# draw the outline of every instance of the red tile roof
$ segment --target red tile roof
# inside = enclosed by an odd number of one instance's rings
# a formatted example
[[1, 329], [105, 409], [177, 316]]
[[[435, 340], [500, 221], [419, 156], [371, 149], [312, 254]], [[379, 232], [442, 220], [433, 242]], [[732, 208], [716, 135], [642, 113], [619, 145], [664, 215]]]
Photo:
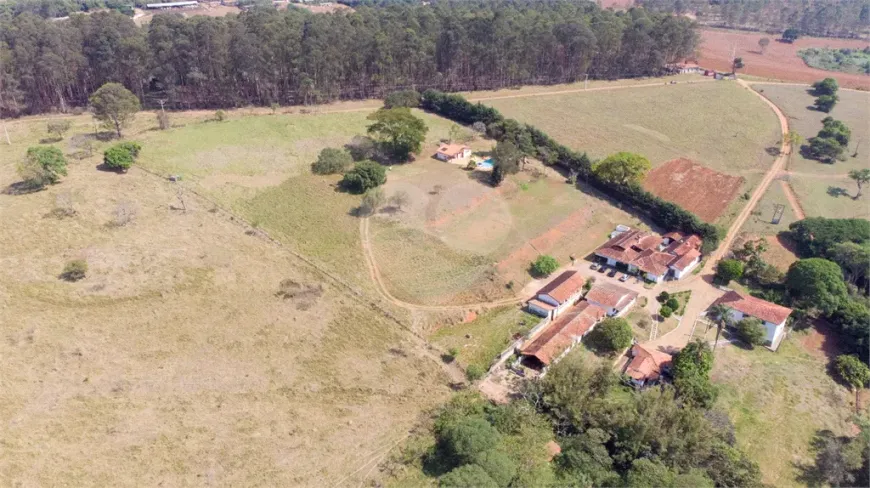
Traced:
[[673, 262], [669, 265], [681, 271], [687, 267], [696, 259], [701, 255], [700, 250], [692, 249], [684, 255]]
[[527, 305], [533, 305], [537, 307], [548, 311], [556, 309], [557, 307], [545, 302], [539, 300], [535, 298], [531, 298], [533, 299], [528, 300]]
[[545, 365], [549, 365], [572, 344], [575, 339], [581, 337], [606, 315], [606, 311], [585, 301], [563, 313], [559, 318], [552, 322], [535, 336], [521, 346], [520, 351], [523, 355], [534, 356]]
[[[648, 232], [637, 230], [631, 230], [614, 237], [595, 251], [596, 255], [613, 259], [624, 264], [634, 266], [644, 272], [659, 276], [666, 274], [669, 266], [677, 263], [681, 263], [680, 271], [700, 254], [694, 255], [693, 251], [697, 251], [700, 247], [702, 241], [697, 235], [687, 235], [677, 231], [670, 232], [662, 238], [656, 236]], [[665, 237], [672, 240], [662, 251], [657, 250]], [[682, 259], [689, 254], [693, 255], [689, 260]]]
[[667, 273], [669, 264], [674, 260], [674, 256], [666, 253], [649, 250], [647, 250], [638, 255], [631, 263], [643, 272], [650, 273], [654, 275], [661, 276]]
[[671, 356], [665, 353], [655, 350], [650, 350], [635, 344], [632, 348], [632, 359], [627, 366], [626, 374], [638, 381], [645, 380], [655, 380], [660, 377], [663, 369], [671, 364], [672, 360]]
[[464, 145], [458, 144], [442, 144], [437, 151], [437, 153], [442, 154], [450, 158], [456, 157], [469, 147]]
[[582, 290], [584, 280], [577, 270], [573, 270], [564, 272], [550, 282], [544, 287], [538, 291], [538, 295], [548, 295], [560, 303], [564, 303], [572, 296]]
[[587, 293], [585, 298], [589, 301], [599, 303], [607, 307], [615, 308], [619, 311], [626, 306], [639, 295], [638, 293], [614, 284], [607, 283], [603, 283], [593, 286]]
[[775, 324], [779, 324], [785, 321], [788, 316], [792, 313], [792, 309], [782, 306], [754, 297], [737, 292], [732, 290], [715, 301], [714, 304], [721, 304], [744, 313], [745, 314]]

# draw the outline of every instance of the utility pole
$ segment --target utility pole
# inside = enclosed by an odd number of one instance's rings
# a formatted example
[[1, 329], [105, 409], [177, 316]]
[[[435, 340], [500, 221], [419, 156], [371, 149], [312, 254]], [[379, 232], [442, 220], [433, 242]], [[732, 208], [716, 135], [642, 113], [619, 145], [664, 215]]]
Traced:
[[165, 115], [164, 105], [167, 100], [161, 99], [159, 99], [158, 102], [160, 104], [161, 108], [161, 113]]

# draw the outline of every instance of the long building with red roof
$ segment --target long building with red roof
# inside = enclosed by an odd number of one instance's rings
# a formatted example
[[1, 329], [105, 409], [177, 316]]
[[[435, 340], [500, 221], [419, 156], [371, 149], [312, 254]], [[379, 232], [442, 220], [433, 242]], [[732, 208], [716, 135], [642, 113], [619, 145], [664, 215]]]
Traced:
[[660, 237], [650, 232], [635, 229], [618, 233], [595, 251], [595, 255], [605, 260], [610, 267], [619, 264], [626, 266], [628, 272], [640, 274], [646, 279], [657, 283], [669, 276], [679, 280], [690, 273], [700, 262], [702, 240], [696, 235], [687, 235], [680, 232], [671, 232]]

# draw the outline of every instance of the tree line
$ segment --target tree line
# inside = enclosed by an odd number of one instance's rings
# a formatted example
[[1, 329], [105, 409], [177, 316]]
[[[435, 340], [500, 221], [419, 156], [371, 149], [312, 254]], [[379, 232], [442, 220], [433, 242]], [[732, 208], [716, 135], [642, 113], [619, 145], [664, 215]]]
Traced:
[[[722, 233], [716, 226], [703, 222], [694, 214], [671, 202], [662, 199], [645, 190], [635, 179], [627, 178], [618, 179], [608, 178], [606, 172], [601, 171], [601, 165], [594, 165], [586, 153], [577, 152], [560, 144], [539, 129], [505, 117], [495, 109], [479, 103], [475, 104], [456, 94], [448, 94], [435, 90], [427, 90], [422, 95], [422, 108], [465, 125], [483, 124], [486, 128], [486, 134], [500, 142], [509, 141], [524, 154], [550, 165], [558, 165], [572, 172], [572, 179], [580, 178], [605, 194], [644, 213], [657, 224], [666, 229], [677, 230], [699, 235], [704, 241], [704, 251], [709, 252], [717, 247]], [[635, 155], [618, 155], [618, 159], [630, 158]]]
[[[734, 427], [726, 413], [697, 403], [679, 387], [664, 386], [635, 391], [621, 384], [619, 376], [606, 363], [596, 367], [579, 355], [569, 355], [551, 368], [546, 377], [539, 380], [526, 380], [521, 388], [522, 397], [504, 405], [491, 405], [475, 393], [461, 393], [442, 409], [434, 420], [431, 431], [434, 442], [430, 448], [401, 456], [404, 462], [417, 464], [428, 477], [437, 477], [440, 487], [574, 486], [689, 487], [739, 486], [748, 488], [762, 486], [759, 467], [737, 446]], [[678, 375], [706, 381], [713, 362], [712, 350], [706, 343], [692, 343], [673, 360]], [[554, 440], [561, 452], [548, 456], [548, 444]]]
[[864, 0], [846, 1], [824, 0], [806, 0], [802, 1], [786, 0], [637, 0], [639, 4], [652, 11], [682, 14], [690, 13], [696, 16], [700, 24], [711, 26], [775, 32], [780, 32], [789, 29], [802, 34], [811, 36], [852, 38], [866, 36], [870, 27], [870, 1]]
[[434, 88], [447, 91], [489, 89], [520, 85], [571, 82], [589, 77], [608, 79], [662, 74], [664, 65], [692, 55], [699, 41], [693, 20], [636, 9], [624, 13], [601, 10], [591, 2], [566, 2], [476, 0], [360, 7], [354, 12], [315, 14], [296, 8], [278, 11], [271, 7], [256, 7], [240, 14], [218, 18], [165, 13], [154, 16], [150, 24], [138, 28], [130, 18], [114, 11], [72, 16], [64, 21], [51, 21], [29, 12], [0, 15], [0, 112], [5, 115], [43, 112], [85, 105], [89, 94], [107, 82], [119, 82], [138, 96], [146, 107], [209, 108], [280, 104], [308, 104], [344, 99], [380, 97], [401, 87]]

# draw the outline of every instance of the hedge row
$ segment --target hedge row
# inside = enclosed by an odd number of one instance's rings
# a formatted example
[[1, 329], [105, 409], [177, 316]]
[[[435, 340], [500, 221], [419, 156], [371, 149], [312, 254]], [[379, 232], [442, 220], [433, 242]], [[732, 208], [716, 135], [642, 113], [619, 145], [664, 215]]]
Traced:
[[716, 226], [703, 222], [694, 214], [671, 202], [666, 201], [647, 191], [637, 184], [621, 185], [599, 180], [591, 170], [592, 162], [586, 153], [576, 152], [557, 142], [541, 130], [505, 117], [494, 108], [470, 102], [460, 95], [446, 93], [435, 90], [427, 90], [422, 95], [422, 108], [454, 121], [468, 125], [480, 122], [486, 125], [487, 135], [499, 141], [509, 140], [529, 156], [540, 160], [549, 165], [557, 164], [567, 169], [575, 171], [585, 181], [603, 193], [618, 201], [628, 204], [638, 211], [646, 214], [657, 224], [663, 228], [697, 234], [703, 238], [707, 250], [716, 249], [721, 238], [720, 231]]

